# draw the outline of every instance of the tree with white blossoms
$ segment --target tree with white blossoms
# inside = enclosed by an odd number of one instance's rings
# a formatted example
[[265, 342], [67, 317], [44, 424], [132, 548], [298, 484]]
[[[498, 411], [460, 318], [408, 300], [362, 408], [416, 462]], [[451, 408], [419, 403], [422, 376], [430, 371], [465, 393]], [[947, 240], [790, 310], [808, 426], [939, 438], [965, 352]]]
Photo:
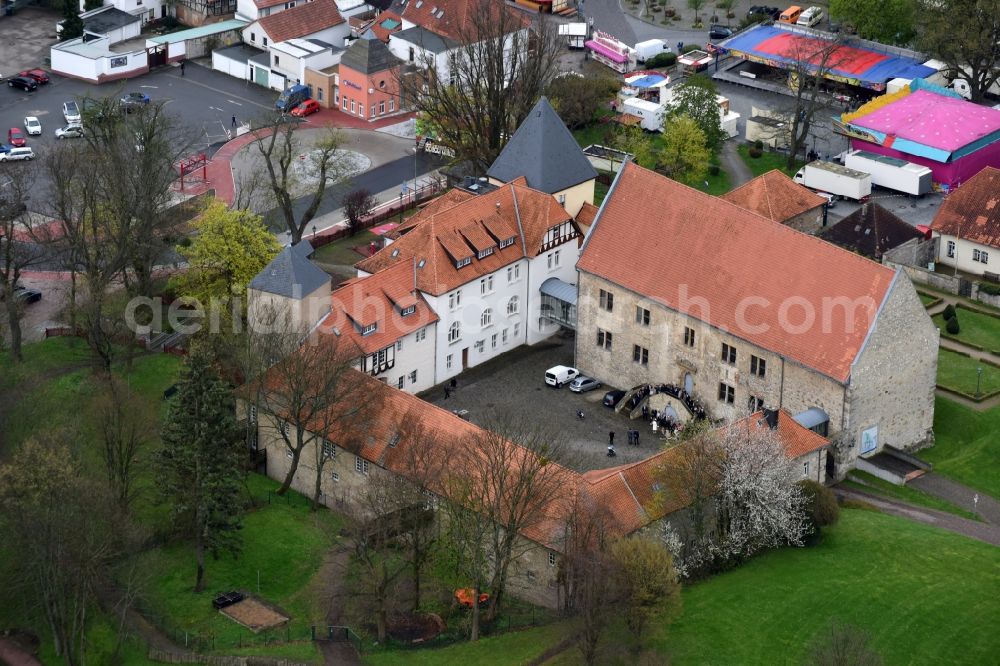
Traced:
[[749, 417], [718, 429], [707, 431], [679, 445], [656, 474], [662, 488], [658, 502], [662, 506], [687, 506], [687, 520], [665, 523], [661, 534], [664, 545], [675, 555], [675, 568], [682, 577], [694, 577], [722, 569], [743, 560], [764, 549], [784, 545], [801, 545], [805, 530], [805, 503], [795, 462], [787, 457], [776, 430], [771, 428], [763, 417]]

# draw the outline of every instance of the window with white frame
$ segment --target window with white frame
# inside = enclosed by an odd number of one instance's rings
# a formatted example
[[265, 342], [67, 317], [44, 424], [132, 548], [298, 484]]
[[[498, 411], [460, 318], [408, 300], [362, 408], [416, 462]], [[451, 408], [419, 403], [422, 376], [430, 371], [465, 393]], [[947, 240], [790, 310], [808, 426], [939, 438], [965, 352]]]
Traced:
[[290, 425], [288, 421], [283, 420], [280, 424], [280, 431], [285, 437], [289, 436], [290, 429]]
[[451, 343], [459, 340], [461, 336], [461, 329], [460, 322], [453, 322], [449, 329], [448, 338], [448, 342]]
[[608, 291], [601, 289], [599, 292], [599, 307], [604, 310], [613, 311], [614, 299], [614, 294]]
[[566, 195], [561, 193], [557, 196], [557, 200], [560, 205], [565, 205], [566, 201]]
[[397, 351], [401, 351], [402, 349], [402, 339], [401, 339], [397, 341], [396, 345], [396, 349]]
[[481, 316], [481, 326], [486, 327], [491, 326], [493, 322], [493, 313], [491, 308], [486, 308], [483, 312]]
[[453, 310], [461, 306], [462, 291], [460, 289], [450, 294], [449, 295], [449, 309]]
[[750, 371], [751, 375], [755, 375], [763, 378], [766, 374], [766, 363], [765, 359], [752, 355], [751, 356]]
[[404, 317], [415, 313], [416, 305], [412, 305], [407, 307], [406, 307], [401, 310], [401, 315]]
[[461, 268], [467, 265], [471, 264], [472, 258], [471, 256], [456, 261], [456, 268]]
[[385, 102], [384, 100], [379, 103], [379, 113], [380, 115], [385, 113]]
[[485, 348], [485, 340], [479, 340], [475, 342], [475, 347], [476, 351], [480, 353], [484, 352]]
[[508, 329], [506, 328], [502, 330], [502, 344], [506, 345], [508, 341]]
[[633, 353], [633, 361], [641, 365], [648, 365], [648, 359], [649, 353], [648, 349], [634, 344]]
[[947, 257], [954, 258], [956, 253], [956, 245], [955, 241], [947, 241], [946, 249]]
[[810, 470], [810, 465], [808, 461], [807, 461], [803, 463], [803, 475], [807, 477], [809, 476]]
[[512, 237], [499, 241], [499, 248], [502, 249], [514, 244], [515, 237]]
[[409, 380], [411, 384], [415, 384], [417, 382], [418, 372], [417, 370], [414, 370], [410, 372], [409, 376]]
[[454, 355], [450, 354], [446, 356], [446, 369], [449, 370], [452, 368], [453, 362], [453, 356]]
[[498, 334], [494, 333], [491, 337], [491, 347], [492, 349], [496, 349], [498, 345]]
[[601, 329], [597, 329], [597, 346], [603, 349], [610, 350], [612, 346], [613, 333]]
[[394, 98], [390, 98], [389, 103], [389, 111], [390, 113], [394, 112], [394, 106], [395, 106], [394, 102]]
[[248, 416], [250, 424], [256, 424], [257, 420], [257, 405], [249, 405], [249, 416]]
[[550, 551], [548, 555], [548, 560], [549, 566], [555, 566], [557, 563], [557, 554], [554, 552]]
[[513, 326], [513, 334], [514, 338], [519, 338], [520, 324], [519, 322], [515, 322]]
[[520, 275], [519, 264], [515, 264], [508, 267], [507, 270], [507, 274], [508, 282], [511, 283], [519, 279]]
[[495, 246], [491, 246], [482, 250], [477, 253], [477, 258], [482, 259], [494, 253]]
[[549, 269], [559, 268], [560, 262], [560, 250], [555, 250], [547, 255], [547, 265]]
[[339, 472], [335, 471], [334, 470], [331, 474], [332, 481], [334, 482], [338, 482], [340, 481], [340, 477]]
[[516, 315], [519, 311], [519, 298], [515, 295], [510, 298], [507, 304], [507, 315]]
[[332, 459], [336, 457], [336, 447], [333, 443], [328, 440], [323, 440], [322, 445], [322, 452], [324, 457], [328, 459]]
[[418, 330], [415, 334], [415, 341], [418, 342], [423, 341], [426, 337], [426, 327], [425, 327]]
[[356, 472], [366, 475], [369, 473], [369, 461], [364, 459], [359, 456], [355, 456], [355, 466]]
[[973, 251], [973, 261], [979, 262], [984, 264], [988, 263], [988, 251], [975, 249]]
[[399, 376], [397, 382], [397, 386], [399, 389], [403, 389], [405, 385], [405, 376]]
[[493, 289], [493, 276], [491, 275], [480, 280], [481, 294], [486, 295], [484, 294], [492, 293]]
[[723, 383], [719, 384], [718, 400], [728, 404], [733, 404], [735, 399], [735, 387]]

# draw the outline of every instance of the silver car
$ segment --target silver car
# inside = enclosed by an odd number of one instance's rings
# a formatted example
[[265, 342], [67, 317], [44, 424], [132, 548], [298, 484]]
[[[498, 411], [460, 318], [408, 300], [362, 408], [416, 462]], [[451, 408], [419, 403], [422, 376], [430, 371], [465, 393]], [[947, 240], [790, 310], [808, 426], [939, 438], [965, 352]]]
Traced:
[[581, 393], [596, 389], [602, 386], [601, 382], [597, 381], [596, 379], [580, 375], [570, 383], [570, 391]]
[[79, 108], [75, 101], [68, 101], [63, 104], [63, 114], [67, 124], [79, 124], [81, 121], [81, 116]]
[[55, 136], [57, 139], [72, 138], [82, 138], [84, 133], [83, 127], [77, 124], [78, 125], [69, 125], [55, 129]]

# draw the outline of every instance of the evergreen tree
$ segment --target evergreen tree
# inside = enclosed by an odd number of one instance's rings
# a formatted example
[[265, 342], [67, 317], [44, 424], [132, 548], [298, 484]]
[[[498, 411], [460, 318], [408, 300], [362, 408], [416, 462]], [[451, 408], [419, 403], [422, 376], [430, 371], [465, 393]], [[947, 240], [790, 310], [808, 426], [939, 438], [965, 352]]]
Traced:
[[240, 519], [242, 504], [240, 497], [242, 476], [240, 432], [235, 421], [234, 400], [229, 386], [218, 377], [208, 354], [196, 349], [190, 356], [177, 392], [170, 405], [162, 433], [163, 447], [158, 458], [161, 493], [171, 504], [175, 525], [183, 536], [194, 539], [197, 559], [196, 593], [203, 589], [206, 550], [216, 557], [223, 549], [237, 554], [241, 546]]
[[79, 8], [77, 0], [64, 0], [63, 7], [63, 13], [65, 18], [62, 24], [62, 29], [60, 33], [60, 40], [65, 41], [83, 36], [84, 26], [83, 20], [79, 16]]

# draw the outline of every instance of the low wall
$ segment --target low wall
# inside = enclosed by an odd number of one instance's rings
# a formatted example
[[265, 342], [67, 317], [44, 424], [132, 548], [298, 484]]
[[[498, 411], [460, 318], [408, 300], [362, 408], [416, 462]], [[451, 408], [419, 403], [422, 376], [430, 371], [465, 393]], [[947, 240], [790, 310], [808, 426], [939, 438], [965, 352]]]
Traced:
[[184, 652], [185, 653], [172, 652], [151, 648], [147, 656], [152, 661], [165, 663], [186, 664], [207, 664], [211, 666], [309, 666], [307, 663], [288, 659], [256, 656], [226, 656], [206, 655]]

